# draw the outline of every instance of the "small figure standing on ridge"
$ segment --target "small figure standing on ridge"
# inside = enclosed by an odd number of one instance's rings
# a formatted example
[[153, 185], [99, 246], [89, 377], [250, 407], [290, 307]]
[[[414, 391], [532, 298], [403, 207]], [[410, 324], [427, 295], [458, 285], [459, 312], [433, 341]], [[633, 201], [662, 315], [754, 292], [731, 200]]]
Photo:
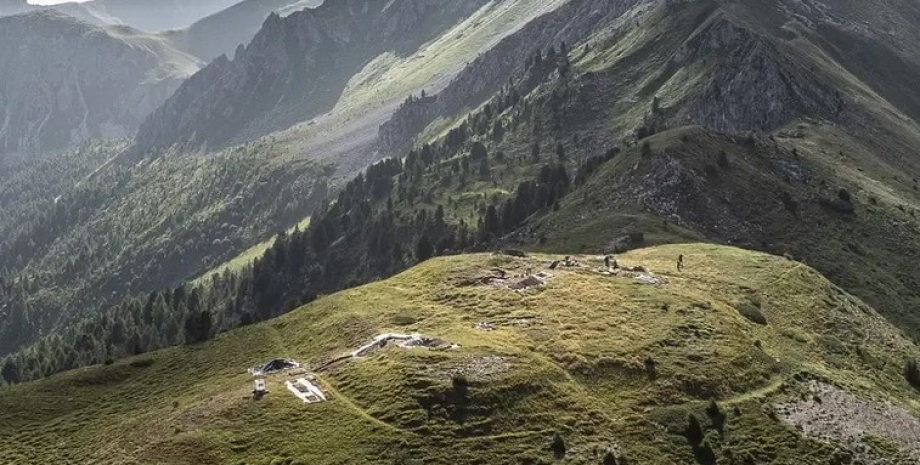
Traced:
[[680, 254], [678, 258], [677, 264], [677, 268], [678, 272], [682, 272], [684, 268], [684, 255]]

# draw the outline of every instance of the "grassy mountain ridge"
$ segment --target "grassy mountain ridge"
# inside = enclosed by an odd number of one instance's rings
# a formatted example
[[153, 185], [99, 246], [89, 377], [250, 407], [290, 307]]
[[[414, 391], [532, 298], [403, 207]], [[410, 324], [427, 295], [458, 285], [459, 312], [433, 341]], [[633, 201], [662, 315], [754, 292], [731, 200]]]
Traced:
[[643, 155], [638, 147], [601, 169], [588, 183], [564, 199], [559, 210], [538, 219], [523, 233], [524, 241], [549, 250], [565, 245], [581, 250], [614, 250], [622, 237], [639, 230], [652, 240], [677, 241], [706, 237], [713, 241], [796, 256], [823, 270], [835, 282], [860, 295], [904, 327], [916, 332], [916, 277], [911, 264], [917, 260], [918, 207], [916, 191], [910, 182], [901, 186], [883, 181], [897, 175], [868, 154], [874, 153], [834, 127], [800, 125], [795, 128], [803, 137], [747, 142], [697, 128], [683, 128], [656, 135], [649, 140], [650, 153]]
[[[297, 185], [313, 182], [314, 175], [327, 181], [331, 189], [337, 184], [322, 168], [312, 169], [313, 164], [293, 158], [283, 143], [268, 139], [227, 150], [212, 159], [186, 159], [179, 156], [140, 161], [138, 167], [129, 166], [138, 161], [119, 156], [117, 163], [104, 165], [89, 183], [79, 183], [77, 192], [54, 209], [47, 207], [30, 210], [12, 226], [16, 232], [0, 251], [9, 270], [22, 275], [7, 276], [7, 282], [48, 283], [40, 295], [34, 290], [27, 293], [28, 310], [18, 303], [19, 290], [9, 292], [2, 298], [8, 305], [13, 298], [15, 313], [32, 314], [27, 320], [44, 329], [65, 314], [68, 319], [107, 314], [105, 306], [121, 306], [120, 296], [171, 286], [215, 266], [278, 231], [292, 226], [310, 213], [312, 198], [293, 197], [297, 205], [260, 210], [273, 201], [290, 198], [285, 192], [299, 190], [283, 184], [303, 173], [305, 179], [296, 179]], [[466, 45], [463, 51], [452, 50], [448, 57], [466, 56], [473, 47], [508, 32], [501, 27], [523, 22], [532, 12], [519, 2], [491, 11], [489, 25], [473, 26], [475, 18], [454, 34]], [[423, 56], [408, 58], [413, 73], [422, 73], [409, 82], [386, 79], [395, 86], [413, 85], [438, 70]], [[202, 231], [196, 218], [212, 219], [217, 212], [247, 221], [229, 223], [231, 231], [224, 224]], [[180, 223], [171, 230], [163, 230], [163, 217], [155, 213], [180, 209], [185, 213], [174, 217]], [[40, 187], [64, 196], [75, 186], [42, 180]], [[219, 194], [205, 190], [195, 182], [217, 176], [221, 181]], [[75, 260], [82, 263], [88, 257], [97, 273], [73, 273]], [[242, 189], [243, 200], [227, 202], [226, 189]], [[115, 249], [100, 253], [100, 246], [115, 243], [126, 246], [124, 255]], [[70, 324], [65, 332], [85, 332], [84, 326]], [[315, 166], [325, 166], [332, 159], [330, 154]], [[172, 257], [182, 257], [178, 264], [165, 265]], [[0, 310], [9, 316], [12, 307], [0, 305]], [[31, 328], [16, 333], [32, 338]], [[177, 234], [183, 235], [179, 246], [172, 242]], [[65, 308], [64, 302], [73, 302], [73, 310]], [[28, 168], [30, 179], [39, 174]], [[3, 342], [17, 346], [9, 337]], [[94, 349], [91, 358], [101, 356]], [[268, 223], [261, 218], [276, 218]]]
[[[23, 349], [0, 366], [25, 381], [87, 364], [107, 363], [0, 390], [0, 454], [21, 462], [184, 463], [493, 463], [912, 464], [920, 460], [920, 397], [916, 375], [919, 287], [913, 265], [920, 256], [917, 147], [920, 135], [910, 96], [890, 81], [920, 73], [912, 61], [910, 32], [911, 10], [895, 1], [880, 2], [875, 11], [855, 2], [785, 1], [600, 2], [575, 0], [524, 22], [528, 2], [491, 4], [472, 16], [522, 26], [513, 33], [466, 40], [467, 32], [492, 30], [469, 18], [400, 61], [379, 57], [350, 80], [330, 116], [262, 141], [270, 147], [230, 149], [220, 157], [144, 159], [121, 181], [127, 157], [94, 179], [131, 187], [119, 207], [77, 227], [137, 255], [121, 270], [122, 257], [93, 252], [90, 263], [101, 277], [136, 275], [129, 289], [146, 291], [147, 269], [160, 277], [202, 272], [201, 252], [215, 265], [265, 238], [267, 216], [290, 225], [307, 214], [258, 199], [278, 195], [296, 165], [298, 189], [279, 204], [313, 193], [332, 171], [305, 161], [296, 148], [327, 143], [298, 139], [345, 121], [357, 127], [390, 111], [352, 120], [372, 97], [411, 87], [445, 63], [418, 55], [495, 40], [490, 51], [429, 95], [409, 98], [392, 116], [394, 147], [414, 147], [404, 156], [382, 160], [357, 176], [311, 214], [309, 225], [280, 234], [233, 272], [218, 272], [171, 290], [135, 296]], [[269, 397], [253, 402], [246, 368], [277, 356], [293, 357], [313, 367], [331, 402], [306, 406], [287, 393], [281, 377], [269, 377]], [[456, 351], [404, 351], [393, 346], [345, 363], [326, 363], [386, 332], [420, 332], [460, 346]], [[84, 238], [54, 240], [26, 271], [50, 270]], [[177, 242], [174, 237], [186, 238], [172, 256], [198, 260], [174, 275], [143, 262]], [[502, 269], [512, 276], [544, 270], [553, 276], [535, 288], [515, 293], [493, 277]], [[19, 293], [30, 285], [0, 280], [0, 294], [13, 296], [0, 311], [23, 323]], [[201, 229], [224, 215], [236, 216], [233, 248]], [[611, 276], [597, 272], [606, 253], [616, 253], [619, 265], [647, 268]], [[543, 252], [527, 259], [465, 252], [507, 248]], [[175, 234], [135, 235], [165, 219], [185, 226]], [[564, 254], [576, 254], [583, 267], [546, 269]], [[182, 342], [194, 344], [121, 360], [115, 358]], [[865, 41], [885, 52], [869, 54], [852, 46]], [[489, 68], [507, 54], [515, 54], [506, 70]], [[357, 165], [382, 155], [363, 153], [348, 159]], [[227, 199], [252, 192], [240, 206]], [[113, 229], [113, 216], [132, 220]], [[681, 254], [687, 269], [675, 270]]]
[[[662, 286], [646, 285], [629, 276], [611, 277], [596, 273], [599, 258], [579, 257], [585, 268], [555, 270], [545, 288], [518, 293], [499, 286], [461, 284], [498, 266], [513, 272], [544, 267], [552, 255], [522, 260], [481, 255], [440, 258], [384, 281], [329, 296], [277, 320], [229, 333], [201, 346], [174, 349], [0, 391], [5, 420], [0, 427], [5, 456], [24, 461], [60, 460], [129, 463], [324, 463], [414, 460], [438, 463], [481, 460], [500, 463], [552, 462], [554, 432], [563, 437], [565, 462], [599, 463], [608, 452], [631, 463], [694, 463], [694, 452], [684, 431], [689, 413], [704, 420], [706, 440], [719, 462], [817, 463], [854, 446], [841, 438], [828, 442], [802, 437], [791, 424], [777, 420], [775, 404], [798, 401], [812, 379], [834, 385], [871, 402], [891, 402], [884, 408], [918, 412], [920, 397], [901, 376], [903, 359], [920, 356], [920, 352], [867, 306], [833, 286], [812, 269], [781, 258], [716, 246], [681, 245], [635, 251], [619, 257], [622, 266], [644, 265], [665, 282]], [[273, 356], [289, 356], [315, 366], [385, 331], [417, 331], [461, 345], [455, 352], [404, 351], [393, 347], [318, 373], [320, 384], [331, 398], [327, 404], [305, 405], [284, 390], [281, 377], [269, 377], [270, 396], [258, 403], [248, 397], [251, 379], [244, 369]], [[859, 458], [885, 456], [881, 443], [909, 455], [912, 445], [884, 439], [891, 433], [875, 430], [876, 442]], [[724, 416], [720, 434], [704, 410], [710, 398], [716, 399]], [[686, 255], [688, 268], [682, 275], [672, 271], [677, 253]], [[761, 326], [742, 315], [757, 311], [768, 321]], [[484, 320], [497, 327], [488, 333], [473, 327]], [[460, 395], [452, 378], [469, 383]], [[847, 411], [838, 411], [840, 421], [852, 421]], [[68, 403], [52, 403], [67, 391]], [[40, 443], [58, 447], [28, 447]]]
[[[225, 321], [253, 321], [274, 316], [316, 296], [389, 276], [432, 254], [506, 244], [601, 253], [639, 245], [708, 240], [792, 255], [808, 261], [872, 304], [902, 328], [916, 334], [915, 299], [910, 264], [916, 251], [911, 201], [916, 183], [908, 179], [892, 182], [896, 165], [902, 174], [913, 169], [910, 148], [916, 126], [850, 76], [832, 65], [805, 40], [790, 42], [746, 25], [750, 19], [718, 2], [683, 2], [619, 11], [628, 18], [580, 43], [557, 44], [528, 57], [492, 99], [465, 117], [434, 121], [420, 134], [437, 142], [412, 151], [405, 159], [382, 162], [344, 187], [336, 201], [314, 213], [310, 227], [280, 239], [237, 281], [235, 294], [225, 295], [207, 309]], [[682, 129], [649, 138], [650, 134], [697, 121], [723, 131]], [[760, 123], [775, 128], [771, 134], [742, 131]], [[721, 126], [719, 111], [730, 112], [735, 128]], [[806, 94], [815, 105], [802, 107], [792, 97]], [[840, 170], [832, 165], [842, 158], [852, 161], [852, 169]], [[772, 101], [764, 96], [782, 96], [770, 113], [761, 113]], [[100, 342], [91, 350], [93, 361], [108, 347]], [[112, 324], [104, 319], [91, 325], [110, 332]], [[428, 98], [407, 100], [408, 106], [432, 101]], [[821, 223], [808, 229], [807, 213]], [[700, 97], [721, 88], [719, 99]], [[808, 84], [787, 81], [808, 76]], [[737, 67], [737, 79], [725, 79]], [[635, 29], [633, 21], [651, 26]], [[862, 136], [847, 138], [847, 130]]]

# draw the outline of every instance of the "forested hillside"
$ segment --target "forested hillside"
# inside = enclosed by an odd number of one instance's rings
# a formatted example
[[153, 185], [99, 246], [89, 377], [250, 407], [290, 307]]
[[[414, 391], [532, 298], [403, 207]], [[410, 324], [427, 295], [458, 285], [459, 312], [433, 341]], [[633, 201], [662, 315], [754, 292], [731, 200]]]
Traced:
[[[328, 195], [328, 167], [309, 162], [277, 164], [260, 155], [267, 148], [257, 145], [210, 159], [160, 159], [130, 165], [116, 158], [125, 145], [89, 146], [74, 154], [51, 161], [22, 165], [9, 176], [1, 197], [4, 214], [0, 226], [7, 238], [0, 249], [5, 285], [0, 298], [0, 312], [7, 316], [0, 328], [0, 351], [8, 352], [50, 331], [57, 333], [87, 315], [116, 304], [130, 296], [174, 286], [220, 264], [254, 244], [284, 230], [308, 215]], [[97, 167], [83, 175], [75, 165]]]
[[[79, 138], [73, 147], [0, 162], [0, 461], [136, 464], [467, 463], [906, 465], [920, 461], [920, 195], [920, 102], [908, 83], [920, 80], [920, 7], [900, 0], [539, 0], [328, 0], [319, 7], [293, 12], [280, 4], [243, 2], [192, 27], [135, 42], [139, 47], [189, 39], [180, 48], [209, 56], [250, 31], [263, 11], [273, 11], [250, 42], [193, 75], [144, 122], [136, 138]], [[266, 360], [298, 368], [273, 374]]]
[[[30, 379], [66, 368], [177, 343], [199, 341], [227, 329], [277, 316], [319, 295], [389, 276], [431, 256], [470, 250], [523, 247], [552, 252], [612, 253], [655, 244], [701, 240], [739, 245], [805, 260], [874, 306], [893, 323], [912, 336], [917, 336], [917, 288], [910, 264], [918, 254], [916, 160], [911, 149], [918, 138], [917, 123], [872, 89], [886, 77], [871, 73], [860, 78], [823, 50], [839, 22], [850, 19], [851, 5], [841, 6], [834, 23], [777, 23], [791, 9], [785, 2], [772, 2], [767, 17], [757, 17], [747, 2], [599, 3], [585, 0], [566, 3], [498, 42], [438, 93], [410, 96], [380, 130], [380, 145], [396, 153], [346, 184], [313, 215], [309, 227], [281, 236], [253, 266], [174, 288], [197, 267], [181, 267], [183, 259], [216, 266], [269, 230], [259, 218], [277, 218], [277, 231], [308, 215], [325, 191], [312, 185], [316, 175], [290, 175], [291, 161], [269, 163], [266, 176], [285, 187], [297, 178], [305, 184], [265, 204], [266, 192], [237, 181], [252, 174], [260, 159], [251, 145], [210, 160], [145, 158], [137, 167], [92, 177], [150, 195], [149, 181], [213, 186], [194, 195], [177, 187], [157, 197], [126, 201], [108, 214], [168, 210], [136, 218], [130, 238], [159, 224], [162, 239], [143, 242], [130, 261], [123, 254], [71, 254], [82, 237], [42, 245], [40, 234], [25, 234], [35, 245], [18, 246], [13, 258], [26, 252], [5, 291], [21, 325], [9, 332], [36, 327], [68, 328], [13, 357], [19, 379]], [[100, 312], [77, 325], [61, 325], [72, 320], [23, 309], [38, 302], [54, 310], [53, 298], [29, 276], [78, 281], [78, 290], [105, 289]], [[266, 217], [240, 213], [236, 222], [214, 220], [239, 209], [210, 209], [241, 195]], [[94, 276], [117, 276], [118, 291], [109, 298], [110, 280], [84, 282], [77, 276], [87, 262], [98, 268]], [[234, 247], [224, 247], [223, 224], [254, 227]], [[95, 236], [117, 223], [105, 214], [84, 233]], [[165, 225], [181, 220], [188, 226], [178, 242]], [[53, 271], [64, 256], [78, 264], [62, 272]], [[513, 55], [516, 66], [496, 68], [499, 58]], [[163, 264], [148, 261], [154, 252], [166, 254]], [[152, 273], [159, 281], [131, 280]], [[184, 192], [180, 202], [169, 203], [175, 192]], [[903, 59], [904, 70], [916, 71], [910, 60]]]

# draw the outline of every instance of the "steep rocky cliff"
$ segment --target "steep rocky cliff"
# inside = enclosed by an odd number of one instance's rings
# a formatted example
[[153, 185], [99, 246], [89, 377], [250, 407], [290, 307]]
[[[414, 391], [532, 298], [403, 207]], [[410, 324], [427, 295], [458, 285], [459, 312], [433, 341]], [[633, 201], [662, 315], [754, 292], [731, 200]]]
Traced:
[[300, 9], [313, 8], [321, 4], [323, 0], [245, 0], [235, 5], [198, 21], [187, 28], [164, 32], [163, 36], [177, 48], [206, 61], [210, 61], [223, 54], [232, 55], [237, 47], [249, 43], [258, 31], [265, 20], [271, 13], [275, 12], [284, 17]]
[[764, 37], [759, 36], [718, 15], [712, 22], [706, 25], [674, 54], [665, 71], [672, 80], [683, 81], [675, 76], [679, 70], [696, 67], [703, 70], [702, 76], [695, 76], [695, 93], [681, 102], [671, 118], [669, 126], [678, 126], [690, 121], [703, 126], [726, 132], [755, 131], [770, 131], [778, 128], [799, 116], [830, 118], [836, 116], [842, 109], [843, 104], [839, 93], [804, 66], [788, 56]]
[[544, 53], [548, 48], [580, 43], [598, 31], [632, 25], [629, 21], [649, 5], [654, 4], [655, 0], [576, 0], [540, 17], [501, 41], [494, 47], [480, 56], [462, 71], [434, 100], [409, 102], [392, 116], [391, 120], [380, 127], [379, 148], [383, 153], [397, 153], [413, 140], [414, 136], [432, 121], [442, 117], [450, 117], [474, 108], [490, 97], [511, 78], [515, 79], [518, 92], [525, 94], [541, 83], [545, 77], [544, 72], [525, 67], [525, 63], [537, 53]]
[[220, 57], [186, 83], [144, 123], [137, 138], [135, 150], [141, 153], [174, 146], [215, 148], [253, 139], [308, 119], [332, 108], [351, 77], [382, 53], [391, 52], [401, 56], [410, 53], [451, 25], [464, 18], [484, 4], [486, 0], [465, 0], [447, 3], [433, 0], [406, 0], [391, 2], [380, 0], [344, 0], [325, 4], [319, 8], [297, 12], [285, 18], [272, 14], [249, 46], [239, 48], [233, 59]]
[[0, 152], [30, 154], [59, 150], [92, 138], [130, 137], [135, 132], [141, 121], [174, 91], [182, 80], [197, 69], [197, 61], [172, 49], [160, 42], [128, 28], [102, 29], [52, 11], [41, 11], [0, 19], [0, 63], [4, 63], [0, 71]]

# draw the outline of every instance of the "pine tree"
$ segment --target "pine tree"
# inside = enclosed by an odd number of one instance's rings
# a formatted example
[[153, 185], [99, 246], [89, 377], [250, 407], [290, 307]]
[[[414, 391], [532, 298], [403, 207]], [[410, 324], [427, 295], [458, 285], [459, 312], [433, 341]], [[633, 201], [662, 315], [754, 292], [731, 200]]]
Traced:
[[482, 159], [480, 162], [479, 171], [479, 175], [480, 179], [484, 180], [488, 180], [491, 176], [491, 169], [489, 163], [487, 159]]
[[8, 384], [15, 384], [20, 382], [20, 372], [19, 368], [12, 358], [7, 358], [4, 363], [0, 371], [0, 375], [4, 380]]
[[618, 462], [616, 456], [611, 451], [607, 451], [603, 459], [603, 465], [618, 465]]
[[481, 241], [485, 242], [501, 234], [501, 222], [496, 208], [493, 204], [487, 208], [485, 216], [482, 222], [481, 237]]
[[710, 419], [714, 428], [719, 431], [723, 430], [726, 418], [725, 414], [721, 410], [718, 404], [715, 400], [712, 400], [706, 410], [706, 412]]
[[718, 159], [718, 163], [721, 168], [725, 169], [729, 168], [730, 164], [729, 161], [727, 154], [723, 149], [719, 154]]
[[650, 144], [648, 141], [644, 141], [641, 147], [641, 155], [644, 157], [650, 157], [652, 154], [652, 149]]
[[488, 153], [486, 147], [480, 142], [475, 142], [472, 146], [470, 155], [473, 160], [480, 160], [484, 159], [488, 157]]
[[561, 435], [557, 431], [554, 435], [551, 447], [554, 456], [558, 461], [564, 458], [566, 454], [566, 445], [564, 440]]
[[685, 435], [692, 446], [696, 446], [700, 444], [703, 439], [704, 435], [703, 430], [699, 421], [695, 415], [691, 414], [688, 417], [688, 426]]
[[210, 336], [210, 332], [213, 324], [212, 315], [207, 309], [203, 311], [189, 314], [185, 322], [185, 334], [186, 342], [190, 344], [196, 344], [206, 341]]
[[904, 375], [907, 381], [915, 388], [920, 389], [920, 368], [916, 360], [909, 360], [905, 366]]
[[416, 256], [419, 261], [424, 261], [430, 259], [434, 254], [434, 248], [430, 240], [424, 233], [420, 238], [417, 244], [416, 249]]

